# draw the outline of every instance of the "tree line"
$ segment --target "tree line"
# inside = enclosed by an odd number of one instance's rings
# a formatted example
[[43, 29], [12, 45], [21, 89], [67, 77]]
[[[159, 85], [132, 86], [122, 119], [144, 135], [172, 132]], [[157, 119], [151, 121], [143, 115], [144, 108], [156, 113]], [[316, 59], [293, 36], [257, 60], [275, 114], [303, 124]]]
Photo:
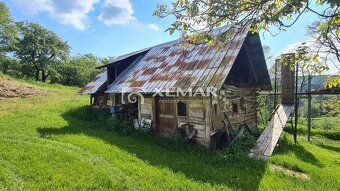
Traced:
[[13, 20], [7, 7], [3, 2], [0, 2], [0, 71], [5, 74], [20, 78], [33, 79], [37, 81], [53, 83], [57, 83], [70, 86], [83, 86], [99, 72], [94, 68], [100, 65], [108, 63], [110, 58], [100, 58], [94, 55], [90, 54], [70, 56], [70, 46], [53, 32], [48, 30], [36, 23], [24, 21], [16, 22]]

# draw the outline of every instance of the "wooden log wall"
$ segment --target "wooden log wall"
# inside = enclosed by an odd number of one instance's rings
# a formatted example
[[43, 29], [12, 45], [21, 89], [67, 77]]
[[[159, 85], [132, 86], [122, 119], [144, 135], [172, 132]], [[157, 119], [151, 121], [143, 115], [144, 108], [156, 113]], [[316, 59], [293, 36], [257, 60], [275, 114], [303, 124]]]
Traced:
[[220, 93], [219, 99], [214, 101], [218, 103], [218, 111], [220, 115], [221, 119], [223, 119], [225, 114], [227, 115], [230, 121], [233, 128], [239, 128], [240, 124], [244, 122], [251, 128], [257, 128], [257, 120], [256, 109], [257, 105], [256, 98], [256, 89], [252, 88], [240, 88], [232, 86], [224, 86]]
[[[212, 122], [213, 118], [217, 116], [219, 119], [216, 121], [221, 121], [225, 119], [225, 114], [227, 115], [233, 128], [239, 128], [240, 124], [245, 121], [250, 128], [254, 128], [257, 126], [256, 107], [256, 88], [239, 88], [232, 86], [223, 86], [218, 98], [199, 97], [201, 98], [194, 97], [168, 98], [173, 100], [175, 111], [175, 119], [177, 123], [177, 128], [184, 124], [191, 124], [197, 131], [195, 138], [198, 143], [208, 147], [210, 146], [210, 135], [213, 131], [223, 127], [214, 127]], [[156, 99], [152, 97], [145, 97], [143, 104], [139, 103], [139, 121], [146, 119], [151, 119], [153, 122], [153, 126], [157, 128], [155, 123], [156, 115], [155, 111]], [[177, 116], [177, 101], [184, 101], [188, 103], [187, 112], [187, 116]], [[169, 134], [162, 136], [172, 136], [172, 132], [167, 133]]]
[[[210, 127], [210, 121], [208, 118], [210, 110], [211, 103], [209, 98], [200, 98], [184, 97], [179, 98], [169, 98], [174, 105], [175, 109], [175, 114], [174, 112], [176, 122], [176, 126], [179, 127], [184, 124], [191, 124], [197, 131], [195, 138], [197, 142], [203, 145], [208, 147], [210, 142], [210, 135], [209, 137], [210, 130], [209, 125]], [[155, 107], [157, 104], [155, 103], [156, 99], [152, 97], [144, 97], [144, 103], [139, 103], [139, 121], [142, 121], [144, 119], [151, 119], [153, 122], [153, 126], [157, 128], [155, 122], [156, 117], [157, 113], [155, 113]], [[182, 101], [187, 102], [187, 116], [177, 116], [177, 101]], [[169, 132], [165, 135], [162, 136], [167, 136], [169, 137], [173, 135], [173, 131], [166, 131]]]
[[[188, 102], [188, 115], [186, 116], [177, 116], [178, 126], [179, 127], [184, 124], [191, 124], [197, 131], [197, 135], [196, 133], [195, 140], [200, 144], [208, 147], [210, 143], [210, 140], [209, 131], [206, 130], [210, 128], [209, 127], [210, 123], [207, 123], [208, 119], [207, 118], [207, 112], [209, 112], [209, 109], [207, 108], [210, 104], [210, 99], [208, 98], [194, 98], [189, 97], [185, 98], [181, 98], [178, 100], [184, 100]], [[177, 103], [176, 106], [177, 107]]]

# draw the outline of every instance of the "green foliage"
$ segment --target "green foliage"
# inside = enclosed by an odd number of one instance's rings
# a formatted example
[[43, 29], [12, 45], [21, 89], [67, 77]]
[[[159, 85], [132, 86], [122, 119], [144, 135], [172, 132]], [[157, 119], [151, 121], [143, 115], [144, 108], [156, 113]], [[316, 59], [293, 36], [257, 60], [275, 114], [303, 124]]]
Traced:
[[[339, 122], [340, 118], [339, 116], [335, 117], [328, 117], [322, 116], [324, 117], [313, 118], [311, 122], [312, 122], [312, 136], [323, 136], [333, 140], [340, 140], [340, 126]], [[307, 118], [299, 118], [298, 129], [298, 134], [306, 136], [307, 134]], [[286, 131], [290, 133], [291, 133], [291, 129], [287, 125]]]
[[13, 58], [8, 57], [6, 56], [2, 56], [4, 57], [0, 58], [0, 71], [4, 73], [4, 74], [8, 74], [14, 76], [19, 76], [23, 73], [20, 72], [21, 67], [19, 61]]
[[57, 83], [69, 86], [77, 86], [81, 87], [85, 85], [98, 74], [98, 70], [94, 68], [97, 67], [101, 64], [100, 59], [95, 56], [91, 54], [86, 54], [84, 55], [80, 55], [72, 57], [67, 61], [62, 63], [59, 63], [57, 68], [56, 66], [52, 72], [51, 77], [51, 82], [53, 83]]
[[2, 2], [0, 2], [0, 63], [3, 56], [4, 57], [6, 54], [7, 53], [12, 51], [15, 49], [16, 35], [17, 29], [8, 9], [4, 3]]
[[80, 120], [92, 122], [98, 122], [109, 131], [113, 131], [117, 133], [128, 134], [130, 134], [135, 131], [133, 124], [131, 120], [123, 119], [121, 119], [117, 117], [112, 117], [108, 108], [96, 108], [89, 106], [82, 106], [84, 107], [75, 108], [69, 111], [68, 112], [68, 116], [70, 116], [76, 118]]
[[320, 117], [320, 107], [318, 107], [312, 104], [311, 109], [311, 117], [313, 118]]
[[[75, 95], [77, 88], [46, 84], [32, 81], [32, 85], [48, 90], [49, 96], [33, 97], [25, 99], [7, 99], [0, 107], [0, 190], [149, 190], [315, 190], [339, 190], [338, 177], [340, 177], [339, 167], [339, 142], [321, 136], [313, 137], [313, 142], [308, 142], [300, 133], [298, 138], [299, 144], [294, 146], [291, 134], [285, 133], [287, 138], [282, 140], [271, 159], [267, 162], [250, 159], [243, 154], [228, 154], [233, 151], [220, 150], [216, 151], [206, 149], [199, 146], [178, 141], [177, 143], [170, 140], [147, 134], [133, 133], [126, 135], [111, 132], [104, 128], [105, 124], [99, 121], [84, 120], [79, 118], [76, 109], [85, 107], [88, 103], [88, 97]], [[273, 171], [268, 166], [273, 163], [288, 168], [304, 172], [311, 176], [310, 180], [305, 180]], [[234, 150], [238, 151], [236, 144]]]
[[[101, 59], [91, 54], [79, 55], [69, 58], [69, 52], [70, 48], [68, 44], [61, 39], [54, 33], [44, 28], [37, 23], [23, 22], [14, 23], [11, 17], [8, 9], [4, 3], [0, 2], [0, 71], [18, 78], [34, 79], [38, 81], [63, 84], [69, 86], [83, 86], [93, 79], [99, 72], [94, 68], [102, 64], [107, 64], [114, 58], [110, 57]], [[15, 58], [12, 57], [14, 54]]]
[[[172, 3], [170, 6], [166, 5], [158, 5], [158, 6], [154, 13], [155, 16], [162, 18], [169, 16], [175, 16], [176, 20], [167, 31], [172, 32], [177, 29], [183, 36], [193, 32], [201, 32], [201, 35], [209, 35], [203, 32], [204, 29], [211, 29], [228, 23], [231, 26], [243, 26], [252, 23], [252, 31], [257, 32], [262, 29], [269, 30], [269, 26], [274, 26], [279, 29], [283, 30], [294, 24], [301, 14], [304, 14], [306, 10], [312, 11], [314, 13], [319, 15], [321, 19], [332, 18], [332, 21], [327, 22], [325, 26], [330, 25], [332, 26], [338, 24], [339, 8], [339, 2], [335, 3], [331, 0], [323, 1], [313, 1], [318, 5], [322, 6], [327, 12], [313, 10], [309, 2], [305, 1], [292, 0], [286, 1], [241, 1], [237, 0], [223, 1], [220, 0], [216, 1], [196, 0], [190, 1], [177, 0], [176, 3]], [[219, 36], [210, 36], [214, 41], [218, 40]], [[205, 27], [196, 27], [201, 25]], [[221, 34], [222, 36], [226, 34]]]
[[[274, 106], [273, 100], [274, 100], [273, 96], [259, 95], [257, 98], [257, 119], [259, 125], [267, 125], [268, 121], [267, 121], [269, 118], [273, 110], [275, 109]], [[279, 101], [279, 98], [278, 99]]]
[[0, 69], [3, 73], [7, 73], [9, 69], [10, 70], [14, 68], [12, 65], [13, 64], [11, 59], [7, 57], [7, 53], [8, 54], [14, 50], [15, 50], [15, 46], [16, 40], [17, 29], [11, 17], [8, 9], [4, 3], [0, 1]]
[[323, 102], [323, 107], [325, 108], [324, 110], [326, 115], [329, 116], [339, 116], [340, 114], [340, 101], [338, 97], [336, 97], [336, 98], [328, 100]]
[[333, 77], [328, 77], [326, 82], [325, 84], [325, 88], [334, 88], [339, 86], [340, 82], [340, 76], [335, 76]]
[[[289, 0], [285, 1], [279, 0], [267, 0], [269, 1], [257, 0], [252, 1], [246, 0], [218, 0], [214, 1], [208, 0], [194, 0], [190, 1], [184, 0], [177, 0], [169, 5], [158, 5], [157, 9], [154, 11], [154, 15], [160, 18], [171, 17], [176, 18], [166, 31], [172, 34], [176, 31], [190, 43], [206, 43], [216, 45], [224, 45], [230, 43], [241, 26], [242, 27], [249, 26], [251, 32], [256, 33], [260, 31], [267, 31], [273, 33], [278, 30], [283, 31], [293, 25], [299, 20], [300, 16], [308, 12], [315, 14], [319, 17], [318, 21], [311, 27], [313, 29], [313, 37], [317, 37], [316, 41], [321, 43], [324, 48], [317, 47], [316, 50], [308, 50], [303, 46], [298, 50], [292, 66], [293, 68], [298, 62], [307, 74], [320, 73], [329, 67], [323, 62], [319, 61], [319, 52], [328, 55], [335, 55], [340, 63], [340, 43], [340, 1], [329, 0], [321, 1], [317, 0], [311, 1]], [[213, 33], [214, 28], [228, 25], [225, 31], [218, 34]]]
[[133, 124], [131, 120], [122, 119], [115, 117], [110, 117], [107, 122], [108, 122], [107, 128], [109, 129], [107, 130], [112, 130], [117, 133], [130, 134], [135, 131]]
[[[340, 102], [338, 98], [338, 96], [328, 95], [322, 95], [318, 96], [314, 96], [312, 100], [311, 108], [311, 112], [312, 118], [318, 117], [325, 116], [335, 117], [340, 115]], [[300, 103], [301, 107], [299, 107], [299, 112], [301, 117], [307, 117], [308, 113], [307, 112], [307, 100], [305, 99], [301, 99]]]
[[258, 136], [254, 136], [254, 135], [245, 130], [242, 137], [234, 142], [232, 146], [230, 147], [224, 148], [224, 152], [220, 153], [220, 157], [224, 158], [228, 158], [230, 160], [236, 160], [234, 161], [241, 160], [249, 155], [249, 150], [255, 146]]
[[34, 77], [35, 80], [45, 82], [47, 78], [51, 75], [51, 71], [58, 67], [60, 63], [66, 60], [69, 54], [70, 47], [61, 39], [54, 33], [44, 28], [38, 24], [34, 23], [24, 22], [18, 22], [19, 32], [19, 39], [17, 45], [17, 50], [15, 53], [16, 57], [21, 60], [20, 61], [26, 72], [25, 74], [30, 77]]
[[75, 108], [69, 111], [69, 113], [68, 113], [70, 116], [78, 118], [79, 120], [92, 121], [105, 122], [106, 120], [109, 116], [109, 109], [103, 108], [96, 108], [89, 106], [82, 106], [84, 107]]
[[322, 127], [326, 130], [334, 129], [335, 128], [334, 124], [332, 124], [329, 120], [325, 119], [323, 122], [323, 123]]

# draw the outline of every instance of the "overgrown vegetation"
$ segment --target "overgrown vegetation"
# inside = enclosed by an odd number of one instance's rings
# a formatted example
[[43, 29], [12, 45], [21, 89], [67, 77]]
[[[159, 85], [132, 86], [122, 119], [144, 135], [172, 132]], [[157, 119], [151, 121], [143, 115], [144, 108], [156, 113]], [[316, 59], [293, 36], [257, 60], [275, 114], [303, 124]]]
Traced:
[[[48, 95], [21, 99], [17, 98], [1, 100], [0, 109], [0, 189], [9, 190], [140, 190], [290, 190], [339, 190], [339, 145], [339, 141], [328, 139], [321, 134], [315, 135], [310, 143], [299, 133], [298, 145], [293, 144], [291, 135], [286, 132], [272, 158], [267, 162], [254, 160], [247, 157], [248, 143], [243, 142], [248, 140], [243, 140], [232, 148], [227, 150], [208, 150], [197, 145], [184, 142], [180, 140], [170, 140], [137, 131], [126, 133], [106, 128], [101, 116], [106, 116], [105, 111], [94, 111], [87, 106], [89, 97], [75, 95], [77, 89], [58, 85], [50, 85], [33, 81], [29, 83], [49, 91]], [[310, 177], [310, 181], [278, 172], [273, 171], [269, 168], [269, 164], [277, 164], [284, 168], [306, 173]]]

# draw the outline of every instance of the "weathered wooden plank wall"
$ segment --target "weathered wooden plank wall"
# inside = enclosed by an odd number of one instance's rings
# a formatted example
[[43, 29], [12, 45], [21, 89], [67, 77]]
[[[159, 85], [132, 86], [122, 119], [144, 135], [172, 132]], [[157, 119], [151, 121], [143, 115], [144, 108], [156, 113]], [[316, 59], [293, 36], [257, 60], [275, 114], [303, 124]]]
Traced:
[[[230, 121], [233, 128], [238, 128], [242, 122], [246, 122], [250, 128], [254, 128], [257, 126], [256, 109], [257, 105], [256, 98], [256, 89], [252, 88], [239, 88], [232, 86], [224, 86], [220, 92], [220, 96], [218, 101], [219, 103], [219, 109], [220, 109], [219, 113], [221, 114], [221, 118], [224, 118], [224, 114], [226, 114]], [[236, 109], [232, 107], [236, 107]]]
[[[146, 119], [150, 119], [155, 122], [153, 124], [161, 134], [163, 136], [171, 136], [176, 128], [174, 127], [179, 127], [185, 124], [191, 124], [197, 131], [195, 138], [198, 143], [208, 147], [210, 144], [210, 136], [211, 132], [222, 127], [222, 123], [220, 127], [213, 127], [212, 119], [217, 116], [217, 121], [223, 121], [227, 115], [233, 128], [238, 128], [242, 122], [246, 122], [250, 128], [255, 128], [257, 124], [256, 117], [256, 89], [248, 88], [239, 88], [232, 86], [224, 86], [220, 93], [218, 98], [202, 97], [192, 97], [166, 98], [174, 104], [163, 111], [164, 107], [161, 111], [155, 107], [159, 107], [159, 103], [154, 103], [160, 100], [150, 97], [144, 97], [144, 103], [139, 103], [139, 121]], [[182, 101], [187, 102], [187, 116], [178, 116], [177, 111], [177, 101]], [[165, 119], [170, 117], [170, 114], [175, 124], [171, 128], [166, 127], [170, 122]], [[167, 110], [172, 113], [166, 113]], [[159, 121], [156, 124], [155, 121]]]
[[[281, 68], [281, 72], [282, 90], [282, 95], [281, 93], [282, 100], [282, 104], [286, 104], [290, 105], [295, 103], [294, 94], [295, 96], [295, 81], [294, 70], [291, 69], [291, 66], [292, 67], [290, 63], [282, 63]], [[293, 57], [288, 60], [293, 61]]]

